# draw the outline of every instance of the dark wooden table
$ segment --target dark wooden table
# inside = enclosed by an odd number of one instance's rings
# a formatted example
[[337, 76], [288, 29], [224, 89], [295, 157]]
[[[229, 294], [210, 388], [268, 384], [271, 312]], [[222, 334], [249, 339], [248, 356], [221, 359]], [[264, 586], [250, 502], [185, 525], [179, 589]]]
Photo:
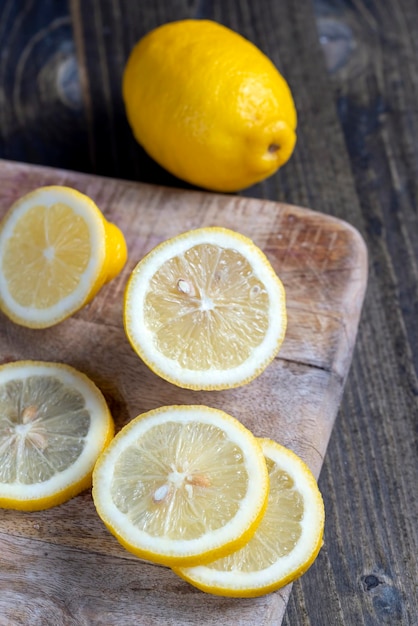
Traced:
[[124, 115], [120, 87], [123, 66], [135, 41], [148, 30], [162, 22], [189, 17], [212, 18], [238, 31], [263, 49], [289, 80], [299, 112], [298, 145], [292, 160], [272, 178], [247, 190], [242, 195], [305, 206], [347, 220], [361, 232], [369, 250], [369, 282], [352, 365], [320, 478], [327, 516], [324, 546], [311, 570], [294, 585], [283, 624], [313, 626], [418, 625], [417, 575], [418, 531], [418, 453], [417, 449], [418, 415], [418, 41], [418, 3], [413, 0], [262, 0], [164, 1], [144, 2], [129, 0], [0, 0], [0, 158], [183, 188], [188, 188], [152, 162], [133, 140]]

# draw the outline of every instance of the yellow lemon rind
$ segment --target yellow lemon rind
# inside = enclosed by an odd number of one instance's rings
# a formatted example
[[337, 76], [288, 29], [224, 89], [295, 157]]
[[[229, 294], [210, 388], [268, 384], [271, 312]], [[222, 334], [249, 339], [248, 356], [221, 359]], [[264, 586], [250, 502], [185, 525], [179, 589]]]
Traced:
[[197, 186], [221, 192], [231, 192], [248, 187], [270, 176], [289, 159], [294, 150], [296, 139], [297, 112], [289, 85], [272, 61], [250, 41], [238, 33], [212, 20], [185, 19], [163, 24], [147, 33], [134, 45], [123, 72], [122, 92], [127, 118], [134, 136], [151, 157], [177, 177]]

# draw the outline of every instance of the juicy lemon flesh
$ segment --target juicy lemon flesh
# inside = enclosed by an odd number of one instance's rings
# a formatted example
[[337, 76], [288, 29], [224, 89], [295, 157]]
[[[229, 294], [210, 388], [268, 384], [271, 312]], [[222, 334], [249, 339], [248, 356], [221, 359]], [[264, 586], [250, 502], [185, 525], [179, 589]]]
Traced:
[[76, 215], [67, 205], [58, 202], [49, 206], [33, 206], [17, 224], [12, 235], [6, 243], [3, 255], [4, 272], [10, 291], [16, 302], [22, 306], [43, 309], [51, 307], [74, 291], [87, 267], [91, 254], [90, 234], [86, 223], [82, 217]]
[[68, 387], [53, 376], [43, 375], [8, 381], [0, 386], [0, 482], [9, 485], [13, 483], [30, 485], [46, 481], [56, 474], [73, 465], [83, 450], [90, 423], [90, 416], [85, 407], [85, 400], [78, 390]]
[[165, 424], [155, 426], [127, 449], [115, 465], [111, 494], [117, 508], [125, 514], [135, 526], [155, 537], [163, 536], [172, 539], [194, 539], [223, 526], [236, 515], [247, 488], [248, 476], [241, 448], [227, 439], [224, 432], [216, 426], [202, 423], [178, 423], [169, 421]]
[[201, 371], [212, 369], [231, 369], [243, 363], [263, 340], [269, 326], [269, 297], [262, 282], [254, 275], [251, 265], [238, 251], [210, 244], [199, 244], [165, 262], [152, 278], [145, 302], [145, 323], [154, 335], [157, 349], [167, 357], [176, 361], [184, 368]]
[[245, 546], [239, 550], [210, 564], [211, 568], [224, 571], [230, 571], [237, 570], [243, 572], [252, 572], [264, 569], [272, 565], [279, 559], [287, 555], [296, 545], [301, 535], [301, 522], [303, 518], [304, 506], [302, 497], [294, 488], [294, 481], [286, 472], [278, 468], [276, 464], [270, 459], [266, 459], [270, 481], [270, 491], [267, 509], [255, 534]]

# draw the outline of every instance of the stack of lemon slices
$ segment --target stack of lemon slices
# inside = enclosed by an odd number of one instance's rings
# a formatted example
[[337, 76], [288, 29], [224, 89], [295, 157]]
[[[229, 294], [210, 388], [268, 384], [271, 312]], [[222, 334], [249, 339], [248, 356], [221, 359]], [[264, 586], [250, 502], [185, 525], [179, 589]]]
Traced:
[[305, 572], [315, 559], [322, 544], [324, 521], [323, 502], [315, 480], [305, 463], [291, 451], [270, 440], [258, 439], [236, 419], [220, 410], [198, 405], [162, 407], [138, 416], [120, 431], [98, 459], [93, 474], [93, 498], [99, 516], [124, 547], [141, 558], [172, 567], [176, 573], [200, 589], [214, 594], [239, 597], [263, 595], [290, 582]]

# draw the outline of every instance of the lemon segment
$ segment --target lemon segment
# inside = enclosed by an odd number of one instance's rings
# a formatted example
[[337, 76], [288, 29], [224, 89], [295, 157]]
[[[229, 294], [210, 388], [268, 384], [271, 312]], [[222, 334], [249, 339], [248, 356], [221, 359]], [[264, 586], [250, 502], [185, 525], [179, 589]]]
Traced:
[[254, 597], [269, 593], [291, 582], [303, 574], [313, 563], [322, 545], [324, 524], [324, 504], [315, 479], [306, 465], [296, 454], [273, 441], [264, 438], [260, 442], [265, 456], [269, 474], [270, 488], [268, 503], [264, 516], [253, 537], [240, 550], [207, 564], [184, 568], [173, 568], [177, 574], [193, 585], [206, 592], [218, 595], [241, 597]]
[[187, 232], [160, 244], [136, 265], [128, 282], [125, 295], [124, 318], [125, 329], [132, 347], [150, 368], [161, 377], [181, 387], [196, 389], [219, 389], [230, 388], [245, 384], [261, 373], [276, 355], [284, 338], [287, 320], [284, 288], [265, 255], [251, 240], [236, 232], [224, 228], [210, 227]]
[[98, 460], [93, 475], [93, 499], [99, 516], [124, 547], [139, 557], [166, 565], [196, 564], [230, 552], [247, 541], [254, 532], [261, 519], [267, 502], [268, 488], [267, 469], [259, 442], [239, 421], [219, 410], [203, 406], [164, 406], [139, 416], [122, 429]]
[[70, 316], [91, 300], [103, 285], [119, 273], [126, 262], [127, 254], [125, 239], [118, 227], [108, 222], [93, 201], [85, 195], [71, 188], [60, 186], [51, 186], [37, 189], [19, 199], [10, 209], [0, 224], [0, 307], [15, 323], [34, 328], [44, 328], [55, 324]]
[[69, 499], [91, 485], [92, 470], [99, 454], [114, 435], [114, 423], [103, 395], [90, 379], [70, 366], [55, 363], [31, 361], [19, 361], [0, 366], [0, 507], [35, 511], [52, 507]]

